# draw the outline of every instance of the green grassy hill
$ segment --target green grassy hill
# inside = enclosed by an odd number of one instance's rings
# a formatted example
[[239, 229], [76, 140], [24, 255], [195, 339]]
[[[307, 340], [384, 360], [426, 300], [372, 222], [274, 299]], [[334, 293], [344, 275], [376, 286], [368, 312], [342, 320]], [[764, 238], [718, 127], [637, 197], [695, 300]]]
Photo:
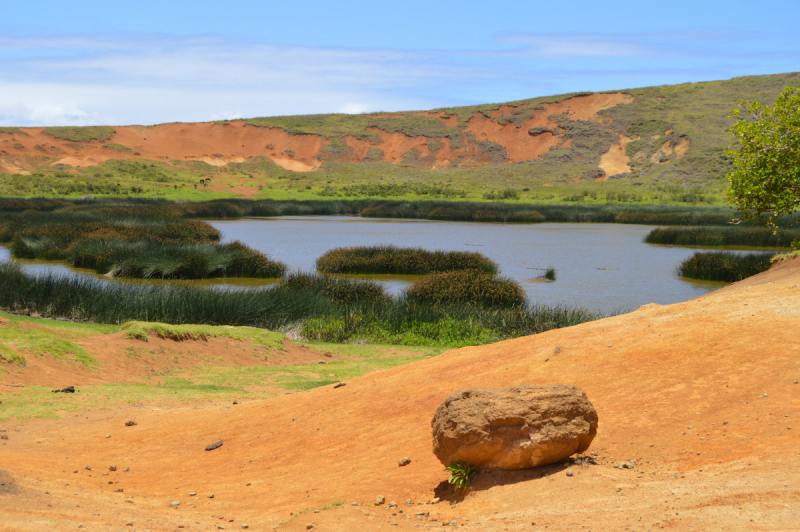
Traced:
[[[254, 118], [247, 120], [180, 125], [209, 144], [175, 158], [182, 134], [175, 124], [105, 128], [0, 128], [0, 191], [0, 195], [52, 195], [71, 196], [138, 195], [197, 200], [227, 197], [297, 199], [373, 198], [532, 201], [545, 202], [722, 203], [726, 183], [724, 177], [729, 165], [722, 152], [729, 146], [730, 113], [742, 99], [771, 103], [786, 85], [800, 85], [800, 72], [598, 93], [579, 93], [494, 104], [423, 111], [353, 115], [337, 114]], [[177, 132], [158, 138], [158, 132], [168, 127]], [[137, 135], [151, 137], [140, 148]], [[208, 155], [223, 141], [227, 144], [212, 156]]]

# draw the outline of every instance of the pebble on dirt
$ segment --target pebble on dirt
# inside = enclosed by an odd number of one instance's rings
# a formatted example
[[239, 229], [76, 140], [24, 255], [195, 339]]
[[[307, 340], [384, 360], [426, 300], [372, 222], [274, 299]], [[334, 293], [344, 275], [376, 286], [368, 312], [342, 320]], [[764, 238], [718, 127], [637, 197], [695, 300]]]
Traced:
[[138, 424], [137, 421], [133, 420], [129, 420], [125, 422], [125, 426], [134, 426]]
[[411, 463], [411, 459], [408, 457], [404, 457], [399, 460], [398, 461], [398, 465], [401, 467], [405, 466]]
[[221, 447], [223, 444], [223, 440], [218, 441], [218, 442], [207, 445], [205, 448], [206, 451], [211, 451]]
[[169, 503], [169, 506], [172, 507], [178, 507], [181, 503], [182, 502], [177, 500]]
[[115, 465], [110, 465], [109, 468], [110, 471], [115, 472], [117, 471], [117, 466]]
[[378, 495], [376, 498], [375, 505], [378, 506], [384, 504], [385, 500], [385, 497], [381, 495]]

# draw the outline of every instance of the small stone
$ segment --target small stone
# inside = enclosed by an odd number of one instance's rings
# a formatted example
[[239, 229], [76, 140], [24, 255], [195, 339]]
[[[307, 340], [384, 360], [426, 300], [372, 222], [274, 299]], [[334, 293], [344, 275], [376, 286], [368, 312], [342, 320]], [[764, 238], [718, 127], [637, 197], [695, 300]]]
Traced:
[[440, 498], [438, 497], [431, 499], [431, 504], [436, 504], [440, 502]]
[[73, 469], [73, 473], [78, 473], [78, 471], [76, 468], [74, 471]]
[[376, 498], [375, 505], [378, 506], [383, 505], [385, 502], [385, 497], [381, 495], [378, 495]]
[[125, 426], [134, 426], [138, 424], [137, 421], [133, 420], [129, 420], [125, 422]]
[[566, 471], [566, 476], [568, 477], [572, 477], [574, 474], [572, 469], [570, 468], [569, 467]]
[[694, 428], [690, 425], [686, 428], [690, 429]]
[[329, 357], [329, 358], [333, 356], [331, 352], [327, 352], [323, 353], [323, 356], [328, 357]]
[[622, 462], [624, 463], [620, 464], [620, 468], [630, 469], [634, 468], [633, 464], [629, 462]]
[[1, 436], [0, 434], [0, 439], [4, 440], [8, 440], [9, 438], [7, 434], [2, 434]]
[[126, 501], [124, 502], [129, 503], [133, 503], [135, 502], [131, 499], [126, 499]]
[[189, 496], [196, 496], [197, 494], [197, 492], [195, 491], [193, 491], [189, 493]]
[[346, 383], [341, 382], [334, 385], [334, 387], [332, 388], [336, 389], [341, 387], [346, 386]]
[[399, 460], [398, 461], [398, 465], [401, 467], [405, 466], [411, 463], [411, 459], [408, 457], [404, 457]]
[[111, 436], [110, 432], [108, 435], [107, 433], [105, 437], [107, 438], [110, 438]]
[[765, 393], [764, 392], [763, 397], [768, 397], [768, 395], [769, 394]]
[[85, 466], [85, 469], [89, 471], [93, 470], [91, 469], [93, 468], [89, 465]]
[[241, 528], [246, 529], [250, 528], [248, 524], [243, 524], [242, 523]]
[[207, 445], [205, 448], [206, 451], [211, 451], [220, 448], [223, 444], [223, 440], [218, 441], [218, 442]]
[[310, 530], [314, 528], [314, 525], [312, 524], [307, 524], [306, 527], [307, 530]]
[[178, 507], [181, 503], [182, 502], [177, 500], [169, 503], [169, 507]]
[[326, 362], [322, 360], [320, 360], [319, 359], [318, 364], [326, 364]]
[[397, 507], [397, 503], [395, 501], [391, 501], [388, 505], [389, 508], [395, 508]]
[[210, 494], [209, 493], [208, 498], [212, 499], [214, 498], [214, 494], [212, 494], [214, 493]]
[[405, 503], [409, 505], [413, 504], [412, 498], [411, 500], [410, 498], [406, 500]]
[[723, 425], [727, 425], [728, 423], [728, 421], [723, 421]]
[[350, 504], [353, 506], [357, 506], [359, 504], [356, 502], [351, 502]]
[[124, 492], [124, 488], [118, 488], [113, 491], [115, 492], [120, 492], [118, 493]]
[[109, 468], [110, 471], [115, 472], [117, 471], [117, 466], [115, 465], [110, 465]]

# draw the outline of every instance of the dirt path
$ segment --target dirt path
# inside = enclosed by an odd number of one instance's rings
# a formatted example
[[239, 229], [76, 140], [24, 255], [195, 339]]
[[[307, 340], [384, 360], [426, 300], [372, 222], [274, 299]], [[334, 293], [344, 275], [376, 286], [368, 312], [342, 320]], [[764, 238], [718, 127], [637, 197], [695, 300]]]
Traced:
[[[64, 419], [1, 424], [9, 438], [0, 444], [0, 468], [14, 480], [0, 480], [0, 530], [162, 530], [240, 529], [244, 522], [253, 530], [343, 530], [410, 530], [422, 527], [441, 528], [444, 520], [466, 530], [797, 530], [800, 511], [800, 383], [800, 260], [792, 260], [757, 276], [692, 301], [668, 306], [649, 305], [631, 314], [487, 346], [460, 349], [394, 369], [367, 374], [336, 390], [331, 386], [239, 405], [205, 403], [189, 407], [88, 412], [67, 415]], [[601, 427], [591, 449], [600, 464], [575, 468], [576, 476], [566, 477], [563, 464], [525, 472], [481, 474], [466, 498], [455, 498], [444, 482], [446, 476], [431, 450], [430, 420], [436, 407], [453, 391], [466, 387], [555, 382], [581, 385], [598, 410]], [[379, 494], [400, 504], [397, 509], [369, 507]], [[204, 451], [205, 446], [221, 439], [225, 445], [214, 451]], [[614, 464], [636, 460], [634, 469], [616, 469]], [[398, 468], [397, 459], [409, 456], [412, 464]], [[341, 500], [342, 507], [312, 511]], [[138, 426], [123, 426], [135, 412]], [[439, 504], [416, 504], [441, 496]], [[180, 499], [178, 509], [167, 506]]]

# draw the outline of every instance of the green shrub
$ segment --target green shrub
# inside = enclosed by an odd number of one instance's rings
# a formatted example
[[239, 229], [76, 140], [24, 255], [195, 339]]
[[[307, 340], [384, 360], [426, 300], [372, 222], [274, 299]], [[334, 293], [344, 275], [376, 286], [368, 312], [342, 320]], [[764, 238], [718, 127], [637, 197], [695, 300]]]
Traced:
[[685, 277], [711, 281], [735, 282], [768, 270], [771, 265], [771, 259], [774, 254], [770, 253], [736, 254], [731, 252], [699, 252], [684, 261], [678, 266], [678, 274]]
[[401, 248], [393, 246], [372, 246], [366, 247], [334, 248], [316, 260], [317, 270], [322, 273], [397, 274], [423, 274], [453, 270], [474, 269], [489, 273], [497, 273], [497, 265], [485, 256], [475, 252], [444, 251], [440, 250], [430, 251], [419, 248]]
[[470, 485], [475, 472], [474, 467], [464, 462], [454, 462], [444, 469], [449, 473], [448, 483], [454, 486], [455, 492], [466, 490]]
[[405, 295], [408, 300], [420, 303], [456, 303], [475, 304], [497, 308], [520, 306], [524, 303], [524, 293], [519, 284], [510, 279], [498, 277], [478, 270], [455, 270], [428, 274], [413, 282], [405, 291]]

